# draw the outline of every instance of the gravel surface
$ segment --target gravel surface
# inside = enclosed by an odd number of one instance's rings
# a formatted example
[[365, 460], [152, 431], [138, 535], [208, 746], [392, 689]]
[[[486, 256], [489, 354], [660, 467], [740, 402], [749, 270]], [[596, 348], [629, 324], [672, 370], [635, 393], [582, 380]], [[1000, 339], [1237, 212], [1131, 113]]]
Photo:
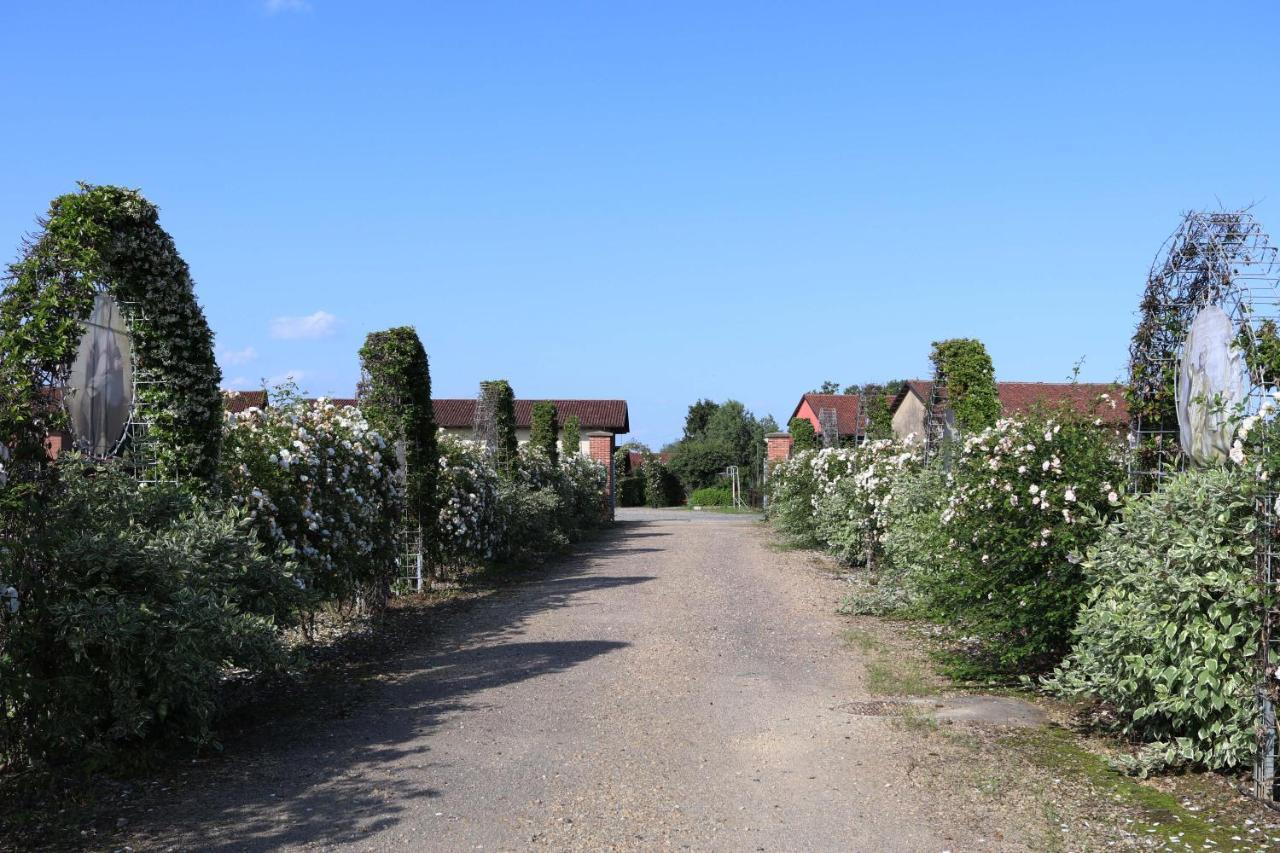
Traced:
[[802, 554], [776, 551], [754, 517], [675, 511], [623, 510], [616, 530], [566, 560], [443, 621], [432, 637], [387, 664], [387, 673], [347, 717], [322, 721], [262, 743], [260, 752], [213, 761], [204, 784], [188, 786], [151, 814], [129, 843], [136, 849], [270, 850], [333, 846], [373, 850], [627, 849], [913, 851], [1022, 849], [1007, 827], [986, 826], [938, 789], [926, 762], [950, 762], [941, 746], [924, 756], [921, 737], [891, 717], [858, 715], [843, 709], [870, 700], [859, 651], [840, 640], [843, 623], [833, 612], [844, 586]]

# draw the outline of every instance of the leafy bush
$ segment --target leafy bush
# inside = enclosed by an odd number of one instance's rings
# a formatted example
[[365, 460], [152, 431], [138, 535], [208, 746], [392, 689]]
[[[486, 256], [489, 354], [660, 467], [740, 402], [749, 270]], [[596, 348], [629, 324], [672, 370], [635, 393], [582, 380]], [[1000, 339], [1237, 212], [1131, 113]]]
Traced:
[[484, 448], [478, 443], [443, 434], [439, 439], [438, 497], [440, 505], [437, 532], [442, 566], [459, 568], [480, 565], [497, 557], [505, 537], [498, 508], [499, 476], [489, 462]]
[[646, 502], [645, 481], [642, 471], [619, 480], [619, 505], [623, 507], [635, 507], [644, 506]]
[[931, 357], [935, 370], [934, 383], [945, 388], [947, 404], [955, 416], [957, 426], [965, 433], [981, 430], [994, 424], [1001, 412], [993, 365], [984, 345], [977, 339], [951, 339], [934, 343]]
[[368, 334], [360, 352], [362, 372], [358, 390], [359, 407], [372, 429], [393, 445], [404, 444], [404, 505], [406, 518], [415, 524], [421, 524], [429, 541], [432, 531], [432, 521], [436, 515], [437, 431], [431, 399], [431, 383], [427, 355], [419, 337], [412, 327], [404, 326]]
[[731, 488], [722, 486], [700, 488], [691, 493], [688, 499], [688, 506], [693, 507], [728, 507], [733, 505]]
[[921, 463], [920, 449], [913, 443], [903, 443], [891, 440], [868, 441], [852, 449], [824, 451], [834, 461], [818, 468], [819, 494], [816, 505], [816, 536], [845, 564], [862, 564], [874, 569], [881, 554], [884, 529], [878, 514], [888, 496], [893, 483]]
[[1255, 521], [1248, 477], [1232, 471], [1206, 470], [1182, 474], [1168, 481], [1162, 490], [1134, 500], [1088, 552], [1084, 568], [1092, 590], [1075, 629], [1072, 653], [1045, 683], [1058, 694], [1095, 697], [1120, 717], [1115, 726], [1127, 736], [1149, 742], [1131, 769], [1149, 770], [1168, 765], [1194, 764], [1218, 770], [1244, 767], [1253, 757], [1257, 705], [1254, 688], [1260, 635], [1261, 594], [1254, 578], [1251, 536]]
[[817, 534], [815, 513], [818, 497], [819, 480], [814, 463], [820, 451], [804, 450], [774, 464], [770, 467], [766, 490], [768, 499], [767, 514], [779, 532], [791, 543], [804, 547], [818, 547], [821, 543]]
[[278, 404], [264, 411], [252, 408], [238, 414], [227, 413], [222, 466], [226, 488], [234, 503], [244, 508], [259, 539], [274, 553], [297, 562], [297, 581], [310, 592], [311, 601], [332, 600], [346, 605], [360, 598], [377, 602], [395, 574], [402, 497], [395, 457], [379, 434], [371, 429], [358, 408], [336, 406], [327, 400], [303, 401], [281, 388]]
[[679, 480], [662, 460], [656, 457], [647, 461], [641, 470], [645, 481], [645, 492], [646, 502], [649, 507], [663, 507], [680, 505], [684, 499], [684, 491]]
[[794, 417], [788, 424], [788, 430], [792, 438], [792, 453], [797, 453], [810, 450], [815, 450], [819, 445], [815, 429], [812, 423], [806, 418]]
[[0, 555], [0, 573], [20, 591], [22, 607], [8, 623], [8, 637], [0, 653], [0, 712], [3, 753], [50, 760], [86, 757], [149, 739], [174, 739], [200, 744], [208, 741], [218, 705], [218, 688], [231, 666], [248, 674], [274, 669], [286, 660], [277, 639], [275, 616], [294, 612], [299, 592], [287, 571], [263, 554], [251, 533], [245, 532], [243, 512], [232, 512], [170, 484], [155, 484], [142, 488], [116, 465], [87, 464], [68, 454], [59, 460], [59, 480], [43, 509], [40, 522]]
[[947, 547], [946, 536], [942, 533], [941, 516], [946, 494], [946, 475], [939, 464], [918, 464], [906, 468], [891, 480], [888, 493], [875, 511], [875, 522], [880, 532], [879, 542], [882, 556], [875, 565], [874, 588], [851, 606], [855, 612], [875, 614], [898, 613], [914, 609], [920, 598], [920, 589]]
[[1100, 535], [1097, 520], [1113, 516], [1119, 504], [1118, 488], [1124, 477], [1121, 443], [1115, 433], [1098, 427], [1085, 417], [1063, 412], [1034, 414], [1022, 419], [1006, 419], [965, 441], [954, 466], [948, 503], [941, 516], [948, 544], [940, 556], [939, 569], [923, 578], [929, 607], [984, 643], [972, 662], [974, 675], [1040, 668], [1062, 658], [1086, 590], [1078, 564], [1080, 553]]
[[561, 428], [560, 446], [562, 456], [576, 456], [581, 455], [581, 422], [579, 416], [571, 414], [564, 422]]
[[532, 406], [530, 443], [539, 449], [553, 464], [557, 464], [559, 460], [558, 435], [558, 412], [556, 406], [552, 401], [536, 401]]
[[498, 471], [509, 473], [517, 463], [519, 446], [517, 434], [514, 401], [514, 391], [507, 380], [499, 379], [481, 382], [481, 394], [488, 404], [492, 424], [481, 424], [482, 432], [494, 443], [490, 449], [493, 454]]

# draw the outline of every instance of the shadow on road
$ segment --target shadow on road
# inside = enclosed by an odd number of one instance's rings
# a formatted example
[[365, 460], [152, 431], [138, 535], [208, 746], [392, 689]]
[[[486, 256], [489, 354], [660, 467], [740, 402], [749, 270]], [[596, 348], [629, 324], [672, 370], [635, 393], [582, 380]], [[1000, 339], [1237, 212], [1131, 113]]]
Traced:
[[256, 722], [234, 735], [224, 756], [197, 764], [157, 812], [142, 823], [154, 829], [142, 837], [168, 842], [174, 832], [183, 839], [179, 847], [192, 844], [208, 850], [271, 850], [286, 846], [354, 844], [400, 823], [408, 811], [428, 809], [438, 790], [414, 784], [431, 772], [402, 772], [431, 765], [423, 736], [448, 717], [468, 712], [482, 691], [557, 673], [625, 647], [626, 643], [592, 639], [531, 643], [520, 639], [529, 616], [568, 604], [582, 596], [653, 580], [649, 575], [612, 576], [599, 573], [601, 561], [613, 555], [661, 549], [628, 547], [628, 541], [643, 536], [630, 525], [621, 525], [562, 561], [530, 572], [529, 577], [471, 606], [437, 619], [419, 610], [422, 632], [390, 658], [376, 661], [364, 672], [350, 673], [347, 682], [328, 685], [330, 690], [362, 697], [317, 712], [286, 706], [278, 717]]

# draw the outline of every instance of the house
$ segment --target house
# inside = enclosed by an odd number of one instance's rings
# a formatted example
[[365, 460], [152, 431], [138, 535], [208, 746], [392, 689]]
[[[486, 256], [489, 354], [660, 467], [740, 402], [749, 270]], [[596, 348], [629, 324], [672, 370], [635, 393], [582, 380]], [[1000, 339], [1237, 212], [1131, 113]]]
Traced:
[[[1123, 386], [1113, 383], [996, 382], [1003, 416], [1021, 414], [1041, 405], [1053, 406], [1065, 403], [1081, 413], [1090, 414], [1094, 413], [1108, 424], [1120, 427], [1128, 427], [1129, 419]], [[894, 435], [900, 439], [912, 434], [923, 437], [926, 429], [925, 422], [931, 401], [933, 385], [932, 380], [908, 380], [891, 405], [891, 412]], [[1108, 395], [1109, 401], [1097, 405], [1103, 394]]]
[[[615, 437], [629, 432], [629, 414], [626, 400], [551, 400], [556, 406], [560, 425], [571, 416], [578, 416], [581, 426], [580, 454], [590, 455], [590, 433], [609, 433]], [[432, 404], [436, 422], [441, 431], [468, 439], [473, 435], [476, 398], [433, 399]], [[517, 438], [522, 445], [530, 439], [533, 405], [540, 400], [516, 399], [515, 404]]]
[[855, 394], [829, 394], [807, 393], [801, 397], [788, 421], [797, 418], [809, 419], [820, 439], [824, 433], [824, 423], [833, 420], [836, 425], [839, 440], [837, 444], [856, 442], [862, 438], [865, 432], [860, 413], [860, 396]]
[[224, 408], [226, 412], [237, 414], [252, 408], [265, 409], [268, 405], [267, 390], [233, 391], [224, 390], [222, 393]]

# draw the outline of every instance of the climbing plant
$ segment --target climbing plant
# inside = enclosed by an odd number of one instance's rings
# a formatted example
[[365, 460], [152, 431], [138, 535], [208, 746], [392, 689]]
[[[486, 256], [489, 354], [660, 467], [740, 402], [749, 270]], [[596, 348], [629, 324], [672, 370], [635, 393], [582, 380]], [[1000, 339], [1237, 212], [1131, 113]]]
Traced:
[[934, 384], [936, 389], [945, 389], [947, 405], [954, 414], [957, 427], [964, 432], [976, 432], [993, 425], [1000, 416], [1001, 411], [992, 361], [983, 344], [978, 339], [950, 339], [934, 343], [931, 358], [935, 371]]
[[558, 412], [556, 405], [550, 401], [538, 401], [532, 405], [530, 444], [537, 448], [541, 449], [553, 464], [558, 464], [559, 458], [559, 452], [557, 440]]
[[811, 422], [807, 418], [795, 417], [788, 423], [788, 429], [792, 437], [792, 451], [798, 453], [802, 451], [814, 449], [818, 446], [818, 442], [815, 429]]
[[169, 234], [159, 225], [157, 208], [135, 190], [81, 183], [78, 191], [54, 199], [39, 231], [26, 245], [21, 259], [11, 266], [0, 302], [0, 431], [12, 441], [13, 474], [31, 479], [46, 465], [43, 443], [48, 433], [66, 429], [68, 420], [56, 390], [65, 384], [97, 292], [109, 293], [129, 313], [135, 375], [139, 377], [134, 404], [137, 413], [150, 424], [148, 438], [155, 443], [157, 472], [164, 477], [212, 478], [216, 471], [221, 437], [222, 403], [218, 388], [221, 375], [214, 358], [212, 334], [194, 295], [192, 279]]
[[412, 327], [401, 326], [369, 334], [359, 353], [362, 369], [358, 390], [360, 408], [371, 428], [394, 446], [403, 441], [405, 473], [405, 509], [407, 517], [422, 525], [424, 532], [431, 531], [437, 512], [436, 488], [439, 467], [436, 425], [433, 414], [428, 356], [417, 333]]
[[567, 456], [575, 456], [580, 453], [581, 439], [581, 425], [580, 418], [576, 415], [572, 415], [564, 420], [561, 431], [561, 446], [563, 453]]
[[500, 379], [481, 382], [481, 392], [493, 422], [491, 426], [493, 445], [490, 449], [494, 454], [496, 466], [500, 472], [510, 473], [517, 460], [518, 448], [514, 402], [514, 392], [507, 380]]

